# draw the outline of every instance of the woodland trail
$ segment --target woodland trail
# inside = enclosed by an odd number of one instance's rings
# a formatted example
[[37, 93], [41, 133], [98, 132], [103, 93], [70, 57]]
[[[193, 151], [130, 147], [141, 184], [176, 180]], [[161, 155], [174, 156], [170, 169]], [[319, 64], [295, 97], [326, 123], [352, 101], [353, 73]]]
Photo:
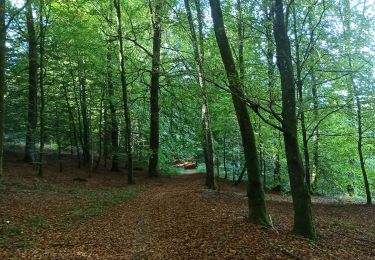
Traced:
[[[98, 216], [91, 217], [62, 230], [55, 230], [41, 233], [39, 237], [33, 241], [33, 247], [28, 250], [18, 250], [11, 255], [16, 258], [69, 259], [357, 259], [370, 259], [375, 253], [375, 245], [372, 240], [364, 241], [356, 240], [358, 245], [353, 244], [353, 240], [347, 242], [341, 233], [347, 230], [338, 229], [337, 234], [328, 230], [324, 231], [324, 236], [316, 244], [290, 234], [292, 212], [290, 203], [276, 202], [269, 202], [270, 213], [273, 217], [276, 230], [265, 230], [247, 222], [246, 200], [244, 193], [228, 191], [215, 192], [204, 189], [202, 175], [182, 175], [181, 176], [156, 179], [139, 185], [141, 192], [134, 198], [109, 207]], [[315, 212], [322, 214], [327, 210], [318, 208]], [[331, 223], [323, 223], [319, 228], [329, 227]], [[365, 215], [370, 216], [374, 209], [368, 209]], [[342, 212], [332, 211], [328, 214], [338, 214]], [[350, 235], [350, 230], [344, 235]], [[327, 219], [326, 215], [321, 217]]]

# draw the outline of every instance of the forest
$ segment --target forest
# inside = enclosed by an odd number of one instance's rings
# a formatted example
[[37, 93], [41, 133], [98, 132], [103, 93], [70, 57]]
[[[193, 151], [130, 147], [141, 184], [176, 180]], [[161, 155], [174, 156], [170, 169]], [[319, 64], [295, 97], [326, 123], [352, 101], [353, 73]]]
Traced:
[[0, 0], [0, 259], [282, 259], [371, 259], [375, 254], [375, 209], [372, 204], [375, 189], [375, 2], [370, 0], [101, 0]]

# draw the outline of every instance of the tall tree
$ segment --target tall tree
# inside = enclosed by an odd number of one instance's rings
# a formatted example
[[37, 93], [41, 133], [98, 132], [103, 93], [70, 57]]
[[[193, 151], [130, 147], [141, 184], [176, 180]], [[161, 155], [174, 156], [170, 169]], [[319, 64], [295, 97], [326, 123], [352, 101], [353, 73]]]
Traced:
[[107, 84], [109, 104], [110, 116], [110, 131], [111, 135], [112, 157], [112, 162], [111, 171], [115, 172], [119, 172], [119, 161], [118, 157], [119, 149], [119, 140], [118, 125], [116, 113], [115, 100], [114, 101], [115, 95], [115, 90], [113, 81], [112, 64], [113, 59], [112, 58], [112, 53], [113, 49], [111, 40], [108, 40], [107, 64]]
[[35, 30], [33, 14], [32, 5], [32, 1], [28, 1], [26, 9], [26, 18], [28, 37], [28, 59], [29, 63], [28, 70], [29, 77], [28, 82], [28, 103], [27, 114], [25, 152], [24, 157], [24, 161], [30, 163], [35, 163], [35, 142], [37, 123], [37, 105], [38, 96], [37, 98], [38, 88], [38, 47], [37, 38]]
[[83, 139], [82, 137], [83, 143], [83, 157], [84, 161], [86, 164], [90, 162], [90, 151], [91, 147], [90, 142], [90, 124], [88, 107], [87, 98], [87, 88], [86, 71], [84, 59], [83, 57], [79, 57], [77, 71], [78, 69], [79, 89], [80, 87], [79, 96], [79, 101], [81, 114], [82, 118], [83, 134]]
[[4, 126], [5, 110], [4, 97], [6, 89], [5, 67], [6, 65], [6, 35], [5, 12], [5, 0], [0, 0], [0, 182], [3, 176], [3, 157], [4, 135]]
[[237, 118], [238, 124], [239, 124], [248, 176], [248, 193], [249, 219], [254, 223], [266, 226], [270, 226], [265, 204], [263, 185], [261, 181], [261, 177], [257, 150], [254, 133], [247, 107], [243, 90], [243, 86], [237, 72], [234, 60], [227, 36], [224, 24], [223, 16], [219, 0], [210, 0], [211, 11], [216, 39], [224, 66], [226, 73]]
[[117, 33], [117, 37], [119, 45], [120, 71], [120, 76], [122, 91], [123, 104], [124, 108], [125, 128], [125, 143], [127, 159], [128, 177], [128, 183], [131, 184], [133, 183], [133, 168], [132, 149], [131, 140], [132, 138], [131, 133], [132, 133], [130, 112], [129, 105], [128, 88], [126, 78], [125, 63], [124, 46], [123, 37], [122, 20], [120, 0], [114, 0], [114, 6], [116, 11]]
[[45, 69], [44, 65], [45, 47], [45, 41], [46, 31], [48, 19], [44, 20], [44, 0], [40, 0], [39, 20], [39, 78], [40, 100], [40, 135], [39, 158], [39, 167], [38, 172], [39, 176], [43, 176], [43, 157], [44, 153], [45, 135], [45, 96], [44, 83]]
[[354, 74], [353, 55], [353, 48], [351, 43], [353, 39], [353, 35], [351, 21], [351, 9], [349, 0], [344, 0], [343, 7], [343, 19], [342, 17], [344, 32], [345, 50], [347, 58], [347, 67], [351, 72], [349, 76], [349, 83], [352, 89], [354, 95], [354, 99], [356, 111], [357, 135], [357, 150], [364, 184], [366, 196], [366, 201], [368, 205], [372, 204], [372, 200], [370, 188], [365, 162], [363, 150], [363, 118], [362, 105], [360, 95], [360, 91], [355, 80]]
[[157, 177], [158, 175], [159, 144], [159, 90], [160, 74], [161, 52], [162, 29], [161, 24], [161, 13], [163, 5], [163, 0], [155, 0], [152, 2], [150, 0], [149, 5], [152, 19], [153, 33], [153, 42], [152, 65], [151, 74], [150, 97], [150, 152], [148, 174], [149, 177]]
[[282, 0], [274, 0], [274, 15], [273, 26], [276, 45], [277, 64], [280, 74], [282, 94], [282, 109], [285, 150], [287, 162], [294, 209], [294, 232], [298, 234], [309, 238], [314, 239], [316, 235], [311, 210], [311, 200], [308, 188], [305, 182], [305, 172], [299, 148], [297, 132], [297, 127], [298, 123], [296, 113], [296, 93], [290, 43], [286, 27]]
[[202, 118], [203, 140], [203, 147], [206, 169], [206, 186], [211, 189], [215, 189], [216, 188], [214, 172], [214, 162], [212, 136], [210, 119], [209, 114], [209, 106], [207, 90], [205, 78], [204, 63], [204, 48], [203, 25], [203, 14], [201, 10], [201, 4], [200, 0], [195, 0], [195, 4], [197, 12], [198, 24], [198, 29], [199, 37], [197, 37], [196, 31], [190, 6], [189, 1], [185, 0], [184, 3], [187, 14], [188, 20], [191, 36], [192, 45], [194, 53], [194, 58], [198, 74], [198, 82], [201, 90], [202, 102]]

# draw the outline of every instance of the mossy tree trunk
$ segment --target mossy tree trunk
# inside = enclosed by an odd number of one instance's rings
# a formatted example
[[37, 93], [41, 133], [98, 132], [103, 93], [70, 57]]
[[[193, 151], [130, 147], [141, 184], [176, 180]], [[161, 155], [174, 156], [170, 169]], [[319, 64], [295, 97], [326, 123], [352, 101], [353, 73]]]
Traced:
[[280, 74], [282, 94], [282, 111], [285, 149], [292, 196], [293, 200], [294, 214], [294, 232], [305, 237], [312, 239], [316, 237], [314, 224], [312, 219], [311, 202], [309, 191], [305, 182], [305, 171], [301, 155], [299, 150], [299, 146], [297, 132], [296, 99], [296, 93], [290, 43], [285, 24], [283, 6], [283, 0], [274, 0], [274, 18], [273, 22], [274, 34], [276, 44], [277, 64]]
[[159, 144], [159, 134], [160, 130], [159, 123], [159, 96], [160, 74], [161, 52], [161, 45], [162, 33], [161, 20], [162, 0], [155, 0], [153, 4], [150, 1], [150, 10], [152, 18], [153, 32], [153, 44], [152, 65], [151, 74], [150, 97], [150, 152], [148, 172], [148, 177], [157, 177], [158, 175]]

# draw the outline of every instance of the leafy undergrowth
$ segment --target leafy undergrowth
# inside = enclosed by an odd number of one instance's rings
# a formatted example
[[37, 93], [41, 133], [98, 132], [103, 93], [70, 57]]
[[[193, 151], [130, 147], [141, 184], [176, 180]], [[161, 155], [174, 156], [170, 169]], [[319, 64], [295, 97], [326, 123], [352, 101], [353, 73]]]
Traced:
[[319, 240], [312, 242], [291, 234], [293, 212], [291, 202], [277, 200], [274, 194], [267, 203], [275, 229], [263, 229], [249, 223], [246, 219], [247, 212], [245, 192], [242, 187], [234, 188], [227, 182], [218, 183], [221, 188], [218, 193], [204, 189], [202, 175], [187, 175], [154, 179], [143, 178], [140, 173], [136, 173], [136, 186], [127, 186], [125, 176], [102, 171], [96, 174], [86, 182], [78, 183], [72, 180], [74, 176], [85, 176], [86, 172], [68, 169], [62, 173], [53, 173], [52, 168], [44, 181], [36, 179], [24, 167], [21, 175], [8, 171], [7, 181], [0, 194], [0, 203], [1, 209], [0, 259], [18, 258], [69, 259], [257, 259], [371, 259], [375, 254], [375, 208], [362, 205], [315, 204], [313, 208], [319, 234]]

